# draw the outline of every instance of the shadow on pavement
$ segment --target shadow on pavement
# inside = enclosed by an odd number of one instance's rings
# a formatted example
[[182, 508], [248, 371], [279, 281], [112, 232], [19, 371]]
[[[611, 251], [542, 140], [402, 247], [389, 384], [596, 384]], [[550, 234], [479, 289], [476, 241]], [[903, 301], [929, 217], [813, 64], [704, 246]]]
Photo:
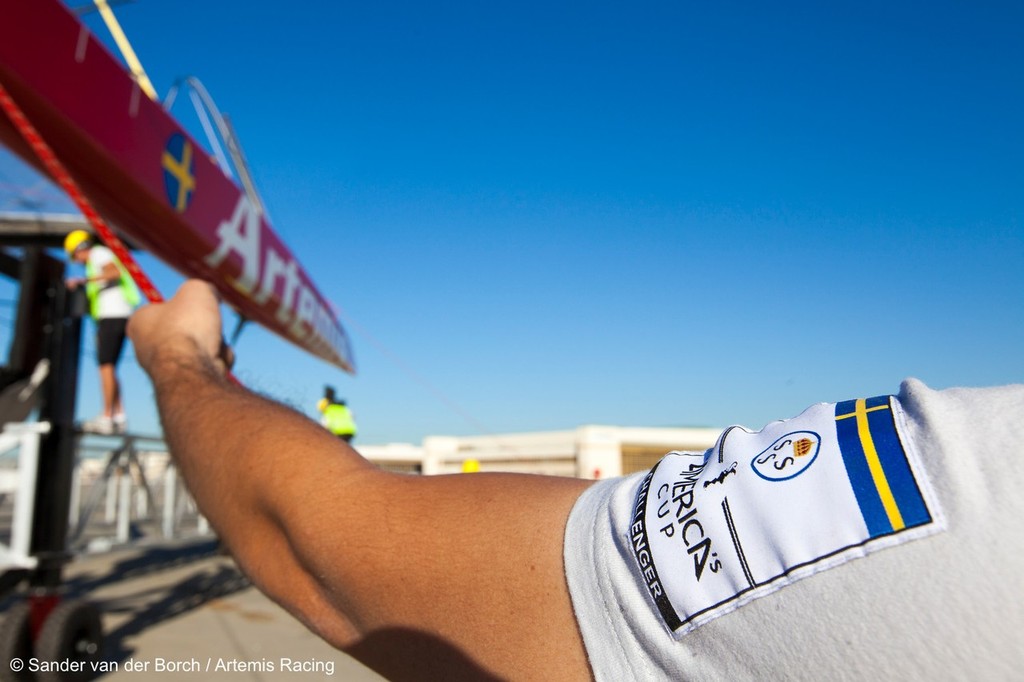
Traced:
[[248, 589], [251, 585], [247, 578], [233, 565], [223, 564], [204, 568], [173, 585], [152, 588], [125, 596], [102, 601], [100, 605], [105, 614], [127, 616], [127, 620], [106, 635], [105, 658], [112, 661], [123, 661], [135, 652], [125, 642], [150, 628], [199, 608], [214, 600]]

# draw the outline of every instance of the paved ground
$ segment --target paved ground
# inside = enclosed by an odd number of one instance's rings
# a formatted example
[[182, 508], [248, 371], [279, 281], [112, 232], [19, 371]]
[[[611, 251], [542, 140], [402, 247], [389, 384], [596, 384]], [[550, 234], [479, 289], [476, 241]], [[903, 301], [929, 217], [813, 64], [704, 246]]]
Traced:
[[217, 553], [215, 544], [207, 541], [123, 551], [83, 558], [69, 566], [65, 573], [71, 593], [89, 598], [103, 609], [106, 640], [104, 660], [113, 671], [98, 677], [104, 681], [253, 680], [264, 682], [332, 680], [378, 682], [383, 679], [346, 655], [328, 646], [247, 583], [230, 559]]

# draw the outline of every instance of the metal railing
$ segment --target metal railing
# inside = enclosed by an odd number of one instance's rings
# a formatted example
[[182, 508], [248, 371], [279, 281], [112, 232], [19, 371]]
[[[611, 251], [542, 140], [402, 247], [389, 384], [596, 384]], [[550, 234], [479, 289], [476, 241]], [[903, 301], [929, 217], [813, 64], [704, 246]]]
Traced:
[[[159, 542], [210, 535], [210, 527], [184, 486], [161, 437], [138, 434], [103, 435], [83, 432], [77, 435], [75, 467], [70, 492], [71, 498], [66, 548], [73, 553], [100, 552], [140, 542]], [[30, 553], [40, 438], [50, 430], [47, 422], [8, 423], [0, 434], [0, 570], [35, 567], [37, 561]]]
[[182, 483], [162, 437], [130, 433], [114, 435], [84, 433], [79, 437], [77, 461], [72, 489], [69, 546], [76, 551], [99, 551], [140, 541], [171, 540], [187, 537], [208, 535], [210, 531], [207, 521], [198, 511], [192, 498]]

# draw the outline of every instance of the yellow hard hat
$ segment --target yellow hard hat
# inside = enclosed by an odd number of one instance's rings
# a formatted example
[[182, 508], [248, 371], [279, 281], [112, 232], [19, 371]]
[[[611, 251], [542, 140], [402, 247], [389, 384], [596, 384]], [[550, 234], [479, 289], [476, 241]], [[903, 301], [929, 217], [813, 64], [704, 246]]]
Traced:
[[64, 248], [68, 255], [72, 256], [78, 248], [91, 239], [91, 235], [86, 230], [75, 230], [68, 234], [64, 242]]

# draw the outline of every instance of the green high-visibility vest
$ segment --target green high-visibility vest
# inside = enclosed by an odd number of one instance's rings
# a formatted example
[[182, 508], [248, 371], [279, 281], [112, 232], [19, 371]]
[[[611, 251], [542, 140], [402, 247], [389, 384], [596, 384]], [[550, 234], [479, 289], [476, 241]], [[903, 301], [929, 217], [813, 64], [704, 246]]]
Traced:
[[[101, 288], [98, 282], [89, 281], [102, 274], [87, 260], [85, 267], [87, 280], [85, 290], [89, 302], [90, 314], [94, 319], [98, 319], [98, 299]], [[140, 303], [141, 297], [139, 291], [130, 275], [115, 256], [113, 260], [120, 274], [119, 285], [128, 304], [134, 308]]]
[[351, 412], [347, 406], [333, 403], [324, 410], [324, 424], [329, 431], [335, 435], [354, 435], [356, 431], [356, 426]]

